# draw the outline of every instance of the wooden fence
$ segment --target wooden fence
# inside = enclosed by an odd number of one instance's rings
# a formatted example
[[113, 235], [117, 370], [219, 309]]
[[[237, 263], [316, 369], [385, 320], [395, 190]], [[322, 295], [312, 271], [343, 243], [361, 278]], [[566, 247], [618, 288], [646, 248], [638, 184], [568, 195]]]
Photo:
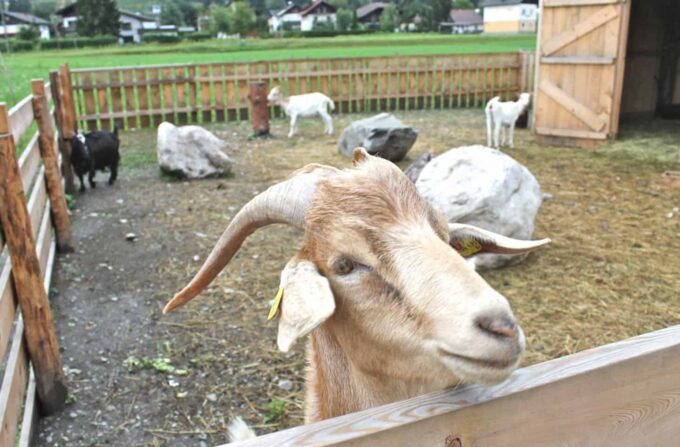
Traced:
[[[50, 86], [39, 80], [32, 83], [33, 94], [8, 111], [6, 104], [0, 102], [0, 357], [2, 377], [0, 388], [0, 446], [30, 446], [38, 412], [48, 415], [63, 408], [67, 394], [57, 339], [47, 298], [56, 250], [72, 251], [69, 220], [60, 170], [60, 156], [58, 150], [62, 139], [56, 130], [49, 106], [53, 91], [59, 92], [59, 85]], [[17, 145], [27, 139], [28, 143], [17, 161]], [[29, 132], [34, 126], [37, 130], [33, 134]]]
[[484, 446], [510, 446], [637, 447], [645, 445], [659, 447], [677, 447], [680, 436], [680, 325], [517, 370], [508, 381], [492, 387], [470, 386], [435, 393], [263, 436], [250, 441], [227, 445], [231, 447], [276, 446], [342, 446], [365, 447], [424, 446], [461, 447]]
[[[529, 52], [488, 54], [372, 57], [368, 58], [314, 59], [241, 63], [226, 63], [107, 68], [72, 70], [72, 81], [79, 125], [82, 129], [112, 128], [113, 122], [121, 129], [154, 128], [164, 120], [180, 124], [248, 120], [250, 115], [249, 83], [263, 80], [271, 86], [278, 83], [286, 95], [322, 91], [334, 99], [338, 112], [399, 111], [403, 110], [466, 107], [480, 107], [497, 94], [508, 98], [521, 91], [533, 91], [534, 54]], [[279, 116], [281, 111], [272, 107], [272, 115]]]

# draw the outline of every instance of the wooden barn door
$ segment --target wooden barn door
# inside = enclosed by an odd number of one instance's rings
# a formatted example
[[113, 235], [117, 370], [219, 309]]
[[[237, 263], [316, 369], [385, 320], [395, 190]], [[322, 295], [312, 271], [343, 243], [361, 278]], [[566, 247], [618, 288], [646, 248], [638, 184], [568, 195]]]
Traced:
[[628, 27], [631, 0], [542, 0], [539, 33], [534, 128], [539, 139], [548, 143], [589, 146], [613, 136], [617, 133], [624, 69]]

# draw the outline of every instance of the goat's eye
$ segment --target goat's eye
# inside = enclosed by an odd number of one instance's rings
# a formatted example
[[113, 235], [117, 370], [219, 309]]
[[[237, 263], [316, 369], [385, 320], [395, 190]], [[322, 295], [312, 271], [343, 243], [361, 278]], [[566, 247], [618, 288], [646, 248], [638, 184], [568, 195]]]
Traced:
[[334, 273], [341, 275], [346, 275], [352, 272], [355, 268], [355, 264], [352, 260], [342, 257], [344, 258], [340, 258], [334, 263], [333, 268]]

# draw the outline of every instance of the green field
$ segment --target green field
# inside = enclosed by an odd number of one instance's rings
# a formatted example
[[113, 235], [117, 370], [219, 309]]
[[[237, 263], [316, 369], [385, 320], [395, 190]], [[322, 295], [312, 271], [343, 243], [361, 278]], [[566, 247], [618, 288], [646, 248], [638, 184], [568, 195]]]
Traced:
[[329, 38], [251, 39], [240, 42], [233, 40], [216, 40], [168, 45], [152, 44], [90, 48], [79, 50], [55, 50], [3, 55], [5, 65], [0, 73], [0, 100], [13, 104], [29, 93], [31, 78], [46, 78], [49, 71], [67, 61], [72, 68], [83, 68], [117, 66], [133, 66], [155, 64], [223, 62], [303, 58], [320, 58], [400, 55], [506, 52], [522, 49], [531, 50], [535, 48], [535, 35], [503, 35], [499, 36], [471, 35], [463, 36], [432, 34], [377, 34], [366, 36], [342, 36]]

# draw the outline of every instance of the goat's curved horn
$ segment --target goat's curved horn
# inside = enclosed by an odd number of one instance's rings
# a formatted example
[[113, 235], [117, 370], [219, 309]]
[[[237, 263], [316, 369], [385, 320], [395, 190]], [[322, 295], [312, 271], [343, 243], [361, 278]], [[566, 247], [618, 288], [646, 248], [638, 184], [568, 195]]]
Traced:
[[539, 240], [526, 241], [512, 238], [471, 225], [455, 223], [448, 223], [449, 228], [450, 244], [456, 246], [461, 241], [468, 239], [474, 239], [479, 245], [478, 249], [470, 254], [485, 253], [490, 253], [514, 255], [526, 253], [551, 243], [551, 239], [548, 238]]
[[188, 285], [187, 285], [166, 304], [162, 313], [166, 314], [194, 298], [208, 286], [233, 257], [247, 237], [259, 228], [276, 223], [287, 223], [304, 229], [306, 215], [316, 190], [316, 184], [318, 180], [336, 172], [335, 168], [317, 165], [311, 165], [300, 170], [287, 180], [272, 186], [255, 197], [240, 210], [227, 227], [201, 268]]

